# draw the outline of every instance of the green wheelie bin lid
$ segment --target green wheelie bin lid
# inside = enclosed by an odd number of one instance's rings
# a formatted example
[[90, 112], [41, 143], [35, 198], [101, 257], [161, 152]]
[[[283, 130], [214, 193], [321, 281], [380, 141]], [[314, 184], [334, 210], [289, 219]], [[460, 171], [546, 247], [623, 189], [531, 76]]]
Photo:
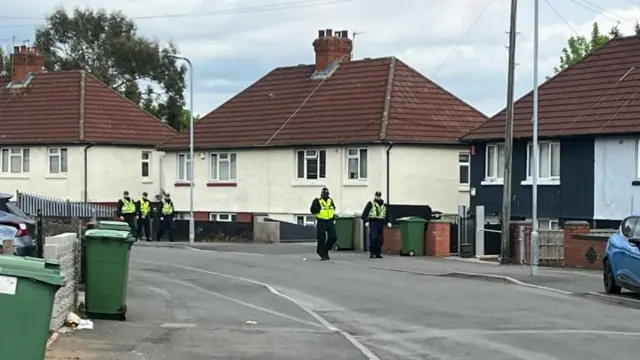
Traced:
[[29, 257], [3, 256], [0, 260], [1, 260], [0, 267], [4, 266], [11, 267], [16, 267], [28, 269], [44, 269], [57, 271], [59, 272], [60, 268], [60, 264], [58, 261]]
[[131, 232], [129, 224], [125, 222], [115, 221], [100, 221], [98, 224], [97, 228], [99, 229], [110, 230], [117, 230]]
[[0, 256], [0, 276], [24, 278], [28, 278], [31, 279], [55, 286], [64, 286], [66, 282], [63, 276], [57, 270], [49, 269], [35, 265], [33, 262], [29, 265], [25, 264], [31, 260], [21, 260], [26, 263], [23, 265], [17, 265], [17, 262], [10, 260], [11, 256]]
[[135, 242], [135, 239], [131, 235], [130, 231], [117, 230], [109, 229], [100, 228], [96, 229], [90, 229], [85, 232], [85, 237], [87, 240], [94, 239], [107, 239], [124, 242]]
[[353, 219], [357, 216], [354, 214], [340, 213], [342, 214], [335, 214], [335, 217], [338, 219]]
[[409, 217], [404, 217], [396, 219], [397, 221], [402, 222], [423, 223], [426, 223], [427, 221], [426, 219], [418, 217], [412, 216], [407, 216]]

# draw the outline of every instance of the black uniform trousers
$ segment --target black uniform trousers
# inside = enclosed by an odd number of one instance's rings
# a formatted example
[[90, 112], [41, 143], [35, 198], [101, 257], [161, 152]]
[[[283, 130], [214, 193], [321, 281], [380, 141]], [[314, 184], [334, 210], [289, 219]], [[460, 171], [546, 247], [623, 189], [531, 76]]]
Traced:
[[168, 236], [170, 242], [174, 242], [173, 233], [173, 222], [174, 218], [173, 215], [162, 215], [162, 219], [159, 228], [156, 240], [160, 241], [165, 232]]
[[122, 214], [123, 220], [125, 222], [129, 225], [131, 232], [132, 235], [136, 235], [137, 231], [136, 222], [136, 214], [134, 213], [124, 213], [126, 214]]
[[148, 215], [144, 216], [140, 216], [137, 223], [137, 233], [136, 238], [138, 239], [142, 239], [142, 234], [144, 231], [144, 234], [145, 240], [149, 241], [152, 237], [151, 235], [150, 224], [150, 220]]
[[337, 240], [337, 236], [335, 227], [334, 220], [327, 220], [317, 219], [317, 254], [321, 256], [327, 256], [329, 251], [333, 248]]
[[379, 221], [369, 221], [369, 250], [370, 254], [375, 255], [381, 255], [383, 243], [383, 237], [384, 223]]

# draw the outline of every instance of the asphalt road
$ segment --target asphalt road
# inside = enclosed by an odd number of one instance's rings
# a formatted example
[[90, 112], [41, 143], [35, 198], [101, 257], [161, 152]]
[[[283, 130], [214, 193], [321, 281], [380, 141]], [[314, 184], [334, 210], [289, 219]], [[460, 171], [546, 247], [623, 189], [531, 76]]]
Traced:
[[[640, 349], [640, 311], [633, 309], [519, 286], [476, 280], [433, 277], [345, 264], [340, 261], [348, 256], [338, 253], [332, 256], [337, 261], [319, 262], [313, 254], [313, 248], [300, 247], [286, 252], [258, 251], [253, 254], [168, 248], [134, 247], [130, 272], [129, 319], [126, 323], [98, 322], [95, 329], [60, 338], [55, 344], [49, 359], [178, 359], [185, 360], [208, 359], [355, 359], [409, 360], [413, 359], [476, 360], [529, 359], [536, 360], [576, 360], [604, 358], [636, 359]], [[372, 260], [380, 265], [397, 259]], [[308, 250], [309, 259], [302, 258]]]

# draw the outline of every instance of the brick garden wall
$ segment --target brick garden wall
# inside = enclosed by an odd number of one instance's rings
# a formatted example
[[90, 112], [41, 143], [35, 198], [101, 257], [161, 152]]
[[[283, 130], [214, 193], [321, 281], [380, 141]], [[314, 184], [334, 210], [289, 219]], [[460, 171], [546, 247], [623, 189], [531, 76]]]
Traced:
[[[450, 256], [450, 223], [443, 221], [430, 221], [428, 228], [424, 235], [425, 255], [429, 256], [446, 257]], [[391, 228], [384, 228], [384, 240], [383, 251], [388, 254], [398, 255], [402, 250], [400, 227], [398, 226], [394, 226]]]
[[76, 310], [77, 306], [78, 292], [79, 269], [80, 265], [79, 258], [79, 241], [76, 233], [72, 232], [46, 237], [43, 253], [45, 259], [54, 260], [60, 262], [60, 270], [66, 281], [65, 286], [59, 289], [56, 294], [54, 304], [50, 326], [50, 330], [55, 330], [61, 327], [64, 323], [68, 314]]

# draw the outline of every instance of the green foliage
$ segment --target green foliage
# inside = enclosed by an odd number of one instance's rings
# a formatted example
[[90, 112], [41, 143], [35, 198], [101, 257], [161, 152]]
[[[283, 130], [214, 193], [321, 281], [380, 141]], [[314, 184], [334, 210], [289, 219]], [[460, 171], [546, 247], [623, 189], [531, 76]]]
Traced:
[[[185, 66], [177, 66], [176, 61], [172, 56], [178, 54], [178, 48], [171, 42], [163, 48], [158, 41], [146, 38], [138, 34], [135, 23], [121, 12], [108, 12], [103, 9], [96, 10], [76, 8], [71, 15], [62, 8], [58, 8], [46, 18], [46, 25], [37, 30], [35, 42], [47, 60], [45, 66], [48, 71], [85, 70], [102, 81], [113, 89], [176, 129], [180, 130], [182, 123], [182, 115], [184, 104], [185, 74], [187, 70]], [[139, 85], [141, 80], [148, 85], [141, 89]]]
[[8, 51], [4, 51], [1, 47], [0, 49], [0, 75], [10, 75], [12, 71], [11, 67], [11, 63], [9, 53]]
[[563, 48], [559, 66], [554, 69], [555, 74], [574, 64], [581, 60], [583, 57], [599, 48], [605, 44], [610, 40], [610, 36], [617, 37], [621, 35], [617, 25], [611, 29], [609, 35], [601, 34], [597, 23], [594, 23], [593, 26], [590, 39], [583, 36], [573, 36], [569, 38], [567, 47]]

